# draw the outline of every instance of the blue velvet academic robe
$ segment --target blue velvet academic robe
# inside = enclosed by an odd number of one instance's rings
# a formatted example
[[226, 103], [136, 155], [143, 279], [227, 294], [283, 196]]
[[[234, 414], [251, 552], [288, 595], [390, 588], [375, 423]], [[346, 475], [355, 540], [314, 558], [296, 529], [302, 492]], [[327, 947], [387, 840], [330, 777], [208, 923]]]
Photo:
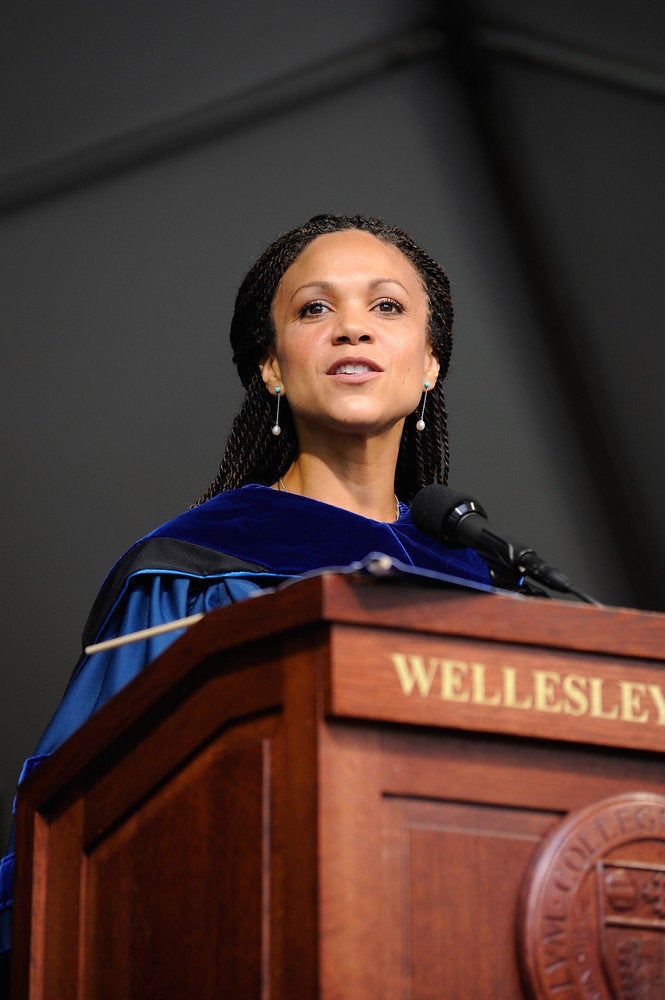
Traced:
[[[407, 506], [400, 504], [400, 518], [394, 523], [376, 522], [330, 505], [258, 485], [250, 485], [238, 490], [226, 492], [162, 525], [130, 548], [107, 577], [95, 602], [83, 634], [83, 646], [209, 610], [244, 598], [255, 592], [318, 569], [349, 566], [372, 553], [384, 553], [402, 564], [489, 586], [488, 566], [473, 550], [447, 548], [422, 535], [412, 524]], [[183, 632], [176, 631], [80, 658], [61, 703], [33, 754], [24, 764], [20, 781]], [[0, 951], [9, 947], [9, 918], [14, 857], [10, 847], [8, 855], [0, 861]]]

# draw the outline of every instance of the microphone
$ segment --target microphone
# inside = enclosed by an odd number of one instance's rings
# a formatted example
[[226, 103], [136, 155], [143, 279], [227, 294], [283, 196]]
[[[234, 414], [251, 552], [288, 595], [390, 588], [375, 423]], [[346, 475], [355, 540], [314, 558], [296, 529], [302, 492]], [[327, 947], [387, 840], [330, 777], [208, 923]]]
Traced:
[[575, 588], [562, 572], [542, 559], [533, 548], [512, 539], [496, 529], [489, 523], [485, 510], [479, 502], [466, 494], [456, 492], [444, 486], [434, 483], [421, 489], [414, 497], [411, 507], [411, 519], [419, 530], [451, 547], [472, 547], [481, 553], [489, 562], [523, 576], [527, 576], [552, 590], [573, 594], [586, 602], [598, 605], [596, 600]]

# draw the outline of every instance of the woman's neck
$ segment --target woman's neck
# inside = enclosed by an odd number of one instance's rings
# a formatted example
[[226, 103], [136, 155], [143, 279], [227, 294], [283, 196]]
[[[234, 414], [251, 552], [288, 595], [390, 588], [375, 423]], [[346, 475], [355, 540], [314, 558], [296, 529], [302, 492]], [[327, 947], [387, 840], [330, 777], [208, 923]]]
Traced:
[[395, 445], [383, 446], [379, 442], [363, 441], [352, 445], [347, 439], [343, 448], [312, 451], [306, 449], [301, 452], [282, 478], [282, 484], [289, 491], [337, 506], [375, 520], [391, 522], [399, 515], [394, 490], [394, 473], [396, 461]]

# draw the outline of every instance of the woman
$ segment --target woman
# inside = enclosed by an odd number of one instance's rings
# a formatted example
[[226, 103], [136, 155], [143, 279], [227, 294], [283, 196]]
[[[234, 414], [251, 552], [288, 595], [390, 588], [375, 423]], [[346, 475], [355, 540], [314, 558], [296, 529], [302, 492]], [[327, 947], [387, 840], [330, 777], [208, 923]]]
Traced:
[[[487, 565], [473, 551], [448, 549], [422, 536], [411, 523], [407, 504], [421, 486], [447, 478], [449, 454], [442, 382], [449, 366], [453, 312], [446, 273], [407, 234], [376, 219], [322, 215], [276, 240], [251, 268], [238, 293], [231, 329], [234, 360], [247, 393], [235, 420], [217, 477], [194, 508], [157, 529], [130, 549], [105, 581], [84, 631], [84, 645], [210, 609], [311, 570], [354, 563], [372, 552], [383, 552], [401, 562], [489, 585]], [[174, 632], [81, 658], [61, 704], [22, 777], [179, 635]], [[9, 909], [12, 862], [11, 853], [0, 867], [0, 908]]]

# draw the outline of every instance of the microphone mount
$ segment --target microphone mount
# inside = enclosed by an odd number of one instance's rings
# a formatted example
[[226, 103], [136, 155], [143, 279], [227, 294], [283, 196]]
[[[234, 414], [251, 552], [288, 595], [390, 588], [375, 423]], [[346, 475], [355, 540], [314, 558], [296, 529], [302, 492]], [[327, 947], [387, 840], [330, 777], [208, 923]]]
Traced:
[[453, 547], [470, 547], [476, 549], [487, 561], [491, 569], [499, 570], [499, 580], [502, 571], [522, 577], [527, 577], [551, 590], [572, 594], [587, 603], [602, 606], [594, 598], [575, 587], [564, 573], [541, 558], [532, 547], [519, 542], [496, 530], [489, 522], [485, 511], [481, 504], [471, 497], [453, 491], [437, 484], [432, 484], [420, 490], [414, 498], [411, 509], [413, 522], [419, 529]]

